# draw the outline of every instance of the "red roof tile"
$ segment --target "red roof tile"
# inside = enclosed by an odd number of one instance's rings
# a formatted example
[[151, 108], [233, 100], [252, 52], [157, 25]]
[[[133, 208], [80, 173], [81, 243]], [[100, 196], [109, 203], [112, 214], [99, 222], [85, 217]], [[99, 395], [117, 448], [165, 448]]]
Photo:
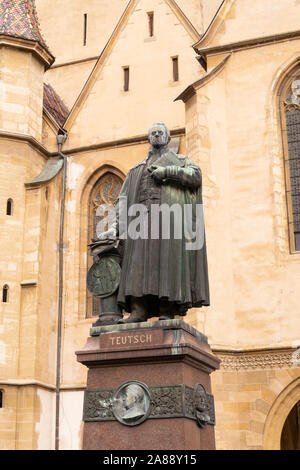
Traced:
[[67, 107], [63, 102], [59, 96], [55, 91], [50, 84], [44, 84], [44, 93], [43, 102], [44, 108], [48, 111], [58, 124], [62, 127], [68, 117], [69, 111]]

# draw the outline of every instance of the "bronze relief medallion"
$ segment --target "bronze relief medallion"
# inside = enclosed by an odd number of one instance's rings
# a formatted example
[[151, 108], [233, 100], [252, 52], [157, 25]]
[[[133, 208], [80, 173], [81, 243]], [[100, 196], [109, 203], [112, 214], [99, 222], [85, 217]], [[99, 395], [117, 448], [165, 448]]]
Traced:
[[129, 381], [122, 384], [116, 391], [112, 399], [112, 408], [115, 418], [121, 423], [128, 426], [133, 426], [143, 423], [148, 417], [151, 410], [151, 396], [149, 388], [144, 383], [137, 381]]

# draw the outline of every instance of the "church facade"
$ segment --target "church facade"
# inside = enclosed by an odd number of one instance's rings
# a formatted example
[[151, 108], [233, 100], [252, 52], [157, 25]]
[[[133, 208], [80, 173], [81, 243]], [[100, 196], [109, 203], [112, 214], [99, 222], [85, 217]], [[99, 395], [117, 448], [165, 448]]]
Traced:
[[[0, 449], [80, 449], [82, 441], [82, 409], [87, 370], [76, 361], [75, 352], [83, 347], [99, 306], [86, 288], [86, 274], [92, 262], [86, 246], [94, 235], [97, 222], [96, 210], [101, 203], [115, 203], [126, 173], [148, 153], [147, 130], [154, 122], [164, 121], [171, 131], [171, 146], [176, 152], [187, 155], [202, 168], [203, 191], [211, 299], [211, 306], [189, 311], [185, 321], [207, 335], [213, 351], [222, 361], [220, 369], [211, 376], [216, 412], [216, 449], [300, 449], [300, 443], [300, 95], [300, 33], [297, 19], [300, 13], [300, 2], [295, 0], [139, 0], [65, 0], [63, 15], [53, 0], [0, 0], [0, 218], [1, 225], [0, 252]], [[57, 135], [61, 136], [61, 148], [57, 143]]]

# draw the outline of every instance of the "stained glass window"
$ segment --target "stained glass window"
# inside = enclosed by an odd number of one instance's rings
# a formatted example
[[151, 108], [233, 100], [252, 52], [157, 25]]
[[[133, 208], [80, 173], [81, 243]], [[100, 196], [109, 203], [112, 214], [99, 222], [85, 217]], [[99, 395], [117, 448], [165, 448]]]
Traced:
[[286, 161], [287, 187], [289, 223], [292, 251], [300, 251], [300, 77], [293, 80], [287, 94], [287, 96], [284, 102], [285, 113], [287, 150]]

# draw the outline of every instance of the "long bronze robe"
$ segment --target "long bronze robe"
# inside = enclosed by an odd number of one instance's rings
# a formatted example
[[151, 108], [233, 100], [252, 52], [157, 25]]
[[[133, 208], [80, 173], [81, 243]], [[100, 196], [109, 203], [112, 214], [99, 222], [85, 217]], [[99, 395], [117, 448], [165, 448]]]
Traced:
[[[122, 271], [118, 294], [118, 302], [127, 312], [131, 312], [130, 297], [146, 297], [150, 299], [163, 299], [175, 303], [178, 307], [176, 314], [185, 315], [188, 308], [205, 306], [209, 305], [209, 291], [208, 272], [205, 237], [203, 246], [198, 250], [188, 251], [185, 247], [186, 240], [184, 236], [180, 239], [174, 239], [173, 232], [171, 228], [171, 238], [154, 240], [148, 239], [125, 239], [122, 266]], [[182, 168], [190, 169], [181, 181], [167, 181], [160, 184], [159, 201], [157, 199], [152, 202], [171, 205], [177, 203], [183, 208], [185, 204], [192, 204], [194, 217], [196, 204], [202, 204], [202, 181], [200, 168], [187, 157], [175, 154], [168, 149], [169, 156], [175, 155], [182, 163]], [[151, 151], [147, 158], [139, 163], [129, 171], [121, 190], [119, 197], [127, 197], [128, 209], [133, 204], [138, 204], [143, 202], [141, 197], [142, 183], [145, 179], [145, 173], [148, 161], [151, 156]], [[157, 302], [151, 301], [148, 305], [148, 313], [157, 316]], [[128, 227], [134, 217], [127, 216], [127, 223]]]

